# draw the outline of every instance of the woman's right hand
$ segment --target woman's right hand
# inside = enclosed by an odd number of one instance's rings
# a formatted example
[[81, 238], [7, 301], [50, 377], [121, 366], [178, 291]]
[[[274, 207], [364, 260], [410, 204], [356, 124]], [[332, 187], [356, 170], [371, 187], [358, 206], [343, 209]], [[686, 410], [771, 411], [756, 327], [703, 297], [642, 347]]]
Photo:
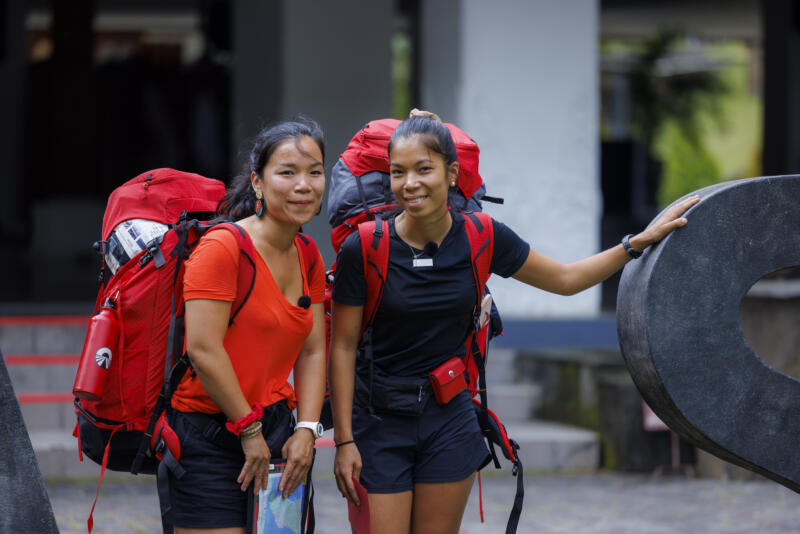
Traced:
[[359, 499], [354, 485], [353, 478], [359, 478], [362, 465], [361, 456], [355, 443], [350, 443], [336, 448], [334, 468], [334, 472], [338, 488], [341, 494], [356, 506], [360, 506]]
[[266, 442], [262, 434], [259, 433], [251, 437], [241, 437], [241, 444], [245, 457], [245, 463], [237, 479], [237, 483], [241, 484], [241, 490], [245, 492], [251, 481], [254, 481], [254, 493], [256, 493], [261, 489], [266, 489], [268, 482], [270, 458], [270, 452]]

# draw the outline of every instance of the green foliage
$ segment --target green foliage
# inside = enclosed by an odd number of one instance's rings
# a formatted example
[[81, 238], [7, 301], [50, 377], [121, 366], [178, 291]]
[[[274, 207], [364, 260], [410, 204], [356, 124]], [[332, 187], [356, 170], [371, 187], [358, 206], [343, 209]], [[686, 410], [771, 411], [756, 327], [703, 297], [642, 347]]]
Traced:
[[632, 130], [637, 137], [648, 144], [652, 143], [661, 127], [669, 120], [675, 121], [685, 137], [694, 143], [700, 139], [700, 129], [697, 119], [697, 110], [703, 107], [719, 117], [717, 100], [729, 90], [725, 80], [714, 71], [682, 68], [677, 60], [682, 50], [683, 42], [677, 34], [662, 34], [651, 40], [644, 43], [644, 49], [630, 72], [632, 99]]
[[760, 171], [761, 135], [761, 102], [753, 85], [751, 57], [754, 52], [745, 43], [733, 41], [702, 42], [670, 33], [647, 40], [611, 40], [601, 43], [601, 51], [620, 72], [627, 72], [631, 102], [630, 132], [634, 137], [647, 145], [652, 156], [663, 162], [658, 197], [659, 204], [664, 205], [687, 193], [723, 180], [758, 175]]
[[744, 44], [735, 43], [719, 43], [705, 48], [710, 58], [725, 64], [715, 74], [726, 90], [713, 98], [710, 102], [703, 98], [699, 99], [690, 119], [691, 126], [689, 134], [680, 117], [667, 118], [660, 127], [653, 140], [652, 151], [664, 164], [658, 195], [659, 204], [664, 206], [684, 195], [701, 188], [725, 180], [759, 175], [760, 171], [761, 121], [761, 102], [750, 86], [751, 82], [748, 59], [750, 52]]
[[719, 166], [713, 156], [707, 149], [705, 144], [699, 136], [695, 140], [690, 139], [675, 121], [671, 121], [664, 126], [658, 145], [653, 149], [660, 156], [664, 163], [660, 187], [658, 193], [658, 201], [660, 205], [667, 205], [679, 197], [706, 186], [719, 182], [722, 178]]

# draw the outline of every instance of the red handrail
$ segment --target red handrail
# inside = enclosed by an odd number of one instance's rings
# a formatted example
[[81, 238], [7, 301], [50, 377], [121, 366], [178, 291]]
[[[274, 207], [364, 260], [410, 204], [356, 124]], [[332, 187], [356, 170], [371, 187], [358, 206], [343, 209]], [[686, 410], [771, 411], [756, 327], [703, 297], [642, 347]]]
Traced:
[[44, 326], [48, 325], [59, 326], [87, 326], [90, 315], [52, 315], [50, 316], [0, 316], [0, 326]]
[[4, 355], [6, 366], [21, 366], [25, 365], [30, 366], [72, 365], [76, 365], [79, 363], [80, 355], [74, 354], [22, 354], [18, 355]]

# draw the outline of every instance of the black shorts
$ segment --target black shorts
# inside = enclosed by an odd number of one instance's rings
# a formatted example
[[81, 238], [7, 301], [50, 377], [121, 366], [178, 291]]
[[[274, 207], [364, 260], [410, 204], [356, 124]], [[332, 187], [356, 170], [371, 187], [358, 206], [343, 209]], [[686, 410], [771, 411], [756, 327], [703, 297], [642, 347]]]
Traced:
[[[236, 480], [245, 462], [245, 458], [238, 438], [223, 428], [226, 420], [224, 414], [215, 414], [207, 417], [222, 425], [221, 435], [225, 437], [212, 442], [202, 433], [206, 426], [202, 425], [203, 417], [174, 411], [170, 423], [179, 438], [181, 446], [181, 456], [179, 462], [186, 472], [179, 480], [169, 471], [170, 520], [173, 525], [190, 528], [246, 527], [247, 493], [242, 491]], [[281, 448], [294, 431], [294, 417], [285, 400], [264, 408], [263, 433], [273, 458], [281, 458]]]
[[439, 483], [460, 481], [470, 476], [487, 460], [489, 453], [482, 436], [473, 403], [467, 391], [463, 391], [443, 407], [430, 397], [420, 416], [406, 415], [379, 414], [380, 420], [370, 414], [366, 408], [354, 404], [353, 417], [354, 438], [362, 459], [361, 483], [370, 493], [397, 493], [413, 489], [415, 483]]

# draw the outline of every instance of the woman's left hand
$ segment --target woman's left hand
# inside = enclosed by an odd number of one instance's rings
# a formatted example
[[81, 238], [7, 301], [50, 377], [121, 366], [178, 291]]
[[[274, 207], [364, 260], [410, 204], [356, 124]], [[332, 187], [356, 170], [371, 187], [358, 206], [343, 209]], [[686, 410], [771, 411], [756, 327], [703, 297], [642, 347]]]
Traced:
[[301, 428], [295, 430], [294, 434], [287, 440], [282, 449], [282, 455], [287, 461], [279, 486], [279, 491], [283, 493], [284, 498], [292, 494], [299, 485], [303, 482], [312, 464], [314, 448], [314, 438], [312, 433], [307, 429]]
[[675, 229], [683, 226], [687, 224], [687, 219], [682, 216], [688, 209], [697, 203], [700, 199], [700, 195], [693, 195], [672, 206], [656, 221], [645, 230], [630, 239], [631, 246], [636, 250], [641, 251], [653, 244], [658, 242]]

